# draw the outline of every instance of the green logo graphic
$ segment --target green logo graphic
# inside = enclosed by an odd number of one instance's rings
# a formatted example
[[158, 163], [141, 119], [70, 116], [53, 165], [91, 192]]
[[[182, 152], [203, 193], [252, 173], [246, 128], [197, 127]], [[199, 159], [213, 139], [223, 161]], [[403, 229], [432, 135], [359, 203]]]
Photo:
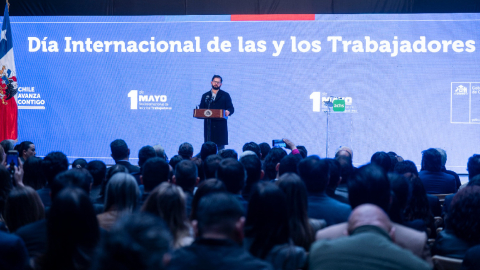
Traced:
[[333, 101], [333, 111], [336, 112], [341, 112], [345, 111], [345, 100], [338, 100], [338, 99]]

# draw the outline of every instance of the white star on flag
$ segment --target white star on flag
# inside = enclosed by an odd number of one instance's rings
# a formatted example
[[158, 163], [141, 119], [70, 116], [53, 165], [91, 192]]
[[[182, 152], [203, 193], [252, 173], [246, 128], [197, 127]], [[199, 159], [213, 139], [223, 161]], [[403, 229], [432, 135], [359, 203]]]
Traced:
[[1, 37], [0, 41], [5, 39], [6, 40], [8, 39], [6, 37], [7, 29], [4, 30], [3, 29], [1, 33]]

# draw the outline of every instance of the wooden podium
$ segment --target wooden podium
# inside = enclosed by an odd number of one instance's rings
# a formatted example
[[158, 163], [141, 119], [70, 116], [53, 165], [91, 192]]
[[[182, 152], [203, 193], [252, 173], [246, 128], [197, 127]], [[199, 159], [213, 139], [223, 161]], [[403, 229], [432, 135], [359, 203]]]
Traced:
[[225, 116], [225, 110], [219, 109], [194, 109], [193, 116], [194, 118], [201, 119], [226, 119], [229, 117]]

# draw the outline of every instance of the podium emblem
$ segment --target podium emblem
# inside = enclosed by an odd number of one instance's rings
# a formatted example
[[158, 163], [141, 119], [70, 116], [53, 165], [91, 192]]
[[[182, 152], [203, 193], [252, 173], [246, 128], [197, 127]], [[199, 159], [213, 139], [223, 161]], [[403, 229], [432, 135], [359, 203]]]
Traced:
[[208, 117], [212, 116], [212, 114], [213, 114], [211, 110], [205, 110], [204, 113], [205, 116]]

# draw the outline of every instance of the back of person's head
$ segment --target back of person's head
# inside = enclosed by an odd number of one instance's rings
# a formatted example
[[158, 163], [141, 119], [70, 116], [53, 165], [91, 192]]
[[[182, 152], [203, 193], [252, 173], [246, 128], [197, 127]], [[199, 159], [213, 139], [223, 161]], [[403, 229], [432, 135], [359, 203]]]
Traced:
[[171, 252], [173, 241], [168, 228], [160, 218], [146, 213], [137, 213], [135, 214], [127, 215], [121, 218], [102, 239], [100, 243], [99, 248], [93, 263], [92, 270], [161, 270], [165, 268], [164, 261], [164, 256]]
[[198, 171], [197, 167], [193, 161], [189, 160], [183, 160], [183, 161], [177, 164], [175, 171], [175, 184], [179, 186], [185, 191], [193, 192], [195, 186], [197, 182], [198, 175]]
[[31, 187], [26, 186], [22, 187], [13, 188], [10, 192], [8, 196], [5, 204], [5, 208], [3, 213], [3, 217], [8, 228], [11, 233], [15, 232], [20, 227], [39, 220], [45, 218], [45, 213], [43, 204], [37, 192]]
[[227, 191], [223, 182], [214, 178], [211, 179], [208, 179], [201, 183], [199, 185], [196, 191], [192, 200], [191, 211], [190, 220], [194, 220], [198, 218], [196, 218], [196, 214], [198, 206], [200, 199], [208, 194], [218, 192], [227, 192]]
[[300, 153], [302, 157], [302, 158], [306, 158], [308, 156], [308, 152], [305, 146], [304, 146], [298, 145], [300, 146], [296, 146]]
[[261, 162], [257, 155], [249, 155], [244, 157], [243, 156], [240, 160], [241, 165], [242, 164], [245, 169], [247, 177], [246, 180], [246, 185], [252, 185], [257, 182], [260, 181], [262, 174]]
[[339, 162], [335, 159], [324, 159], [327, 161], [329, 169], [330, 176], [329, 181], [328, 187], [335, 189], [336, 189], [340, 182], [341, 178], [341, 166]]
[[91, 185], [93, 181], [93, 179], [88, 170], [84, 169], [72, 169], [61, 173], [56, 176], [54, 180], [51, 184], [51, 197], [52, 199], [63, 189], [67, 187], [74, 187], [82, 189], [86, 194], [89, 194]]
[[261, 152], [261, 156], [262, 156], [261, 160], [265, 160], [266, 157], [271, 149], [270, 145], [268, 143], [264, 142], [262, 143], [260, 143], [259, 146]]
[[389, 173], [388, 177], [390, 184], [392, 198], [391, 203], [389, 210], [389, 215], [391, 220], [398, 223], [402, 224], [404, 222], [404, 218], [403, 214], [408, 202], [409, 198], [409, 183], [407, 179], [402, 175], [394, 173]]
[[112, 176], [107, 185], [106, 189], [104, 210], [109, 211], [113, 210], [123, 212], [132, 212], [136, 208], [140, 193], [137, 183], [135, 179], [132, 175], [125, 173], [121, 173], [119, 172]]
[[185, 159], [183, 157], [179, 155], [176, 155], [174, 156], [170, 159], [169, 164], [172, 168], [174, 171], [175, 169], [177, 164], [183, 160]]
[[288, 221], [287, 206], [287, 202], [285, 193], [273, 183], [267, 182], [261, 182], [256, 185], [253, 191], [249, 202], [245, 227], [245, 237], [254, 238], [249, 250], [252, 255], [263, 259], [275, 245], [288, 243], [290, 236]]
[[217, 154], [217, 145], [213, 142], [209, 141], [207, 142], [206, 142], [202, 145], [200, 155], [201, 159], [204, 161], [206, 160], [208, 156]]
[[299, 162], [298, 168], [299, 175], [304, 182], [308, 192], [313, 193], [323, 192], [326, 188], [328, 184], [329, 178], [329, 167], [327, 161], [321, 159], [317, 156], [310, 156]]
[[24, 162], [23, 167], [24, 172], [23, 181], [24, 185], [29, 186], [35, 189], [36, 190], [38, 190], [44, 187], [46, 183], [46, 179], [43, 173], [42, 164], [42, 159], [37, 157], [30, 157]]
[[385, 152], [377, 152], [373, 154], [371, 158], [371, 163], [375, 164], [380, 167], [387, 173], [390, 171], [391, 163], [391, 159], [389, 155]]
[[106, 174], [105, 179], [106, 180], [102, 182], [101, 190], [99, 194], [99, 199], [102, 200], [102, 204], [104, 201], [105, 194], [106, 192], [106, 188], [109, 181], [113, 175], [120, 172], [129, 173], [129, 171], [125, 166], [120, 164], [116, 164], [108, 168]]
[[211, 178], [215, 178], [216, 172], [217, 169], [222, 159], [222, 157], [218, 155], [211, 155], [207, 157], [203, 164], [204, 166], [204, 171], [206, 180], [207, 179]]
[[262, 154], [259, 145], [254, 142], [248, 142], [243, 145], [242, 150], [244, 152], [249, 150], [255, 153], [258, 157], [258, 158], [262, 158]]
[[47, 184], [50, 184], [58, 174], [64, 171], [68, 170], [69, 163], [67, 158], [66, 155], [61, 152], [52, 152], [45, 156], [45, 157], [42, 162], [43, 173], [46, 178], [47, 182]]
[[100, 238], [100, 234], [98, 222], [95, 214], [94, 209], [89, 197], [83, 190], [76, 188], [66, 188], [59, 193], [53, 200], [48, 216], [47, 223], [47, 250], [41, 264], [42, 269], [88, 269], [90, 264], [89, 258], [93, 253], [94, 249]]
[[4, 213], [3, 212], [5, 206], [5, 202], [10, 192], [13, 187], [12, 180], [10, 174], [10, 173], [4, 166], [0, 165], [0, 213]]
[[238, 160], [238, 155], [236, 151], [232, 149], [222, 149], [222, 150], [218, 152], [218, 155], [222, 157], [224, 159], [229, 158], [233, 158]]
[[96, 160], [89, 162], [85, 168], [89, 171], [93, 178], [93, 186], [97, 186], [102, 184], [106, 177], [106, 173], [107, 169], [105, 163], [101, 161], [97, 160]]
[[280, 160], [279, 171], [279, 176], [283, 175], [285, 173], [298, 173], [298, 168], [297, 170], [298, 164], [301, 160], [301, 157], [298, 155], [288, 155], [286, 156]]
[[12, 140], [8, 140], [8, 139], [6, 140], [2, 140], [4, 141], [0, 142], [0, 147], [1, 145], [5, 152], [6, 153], [8, 153], [8, 151], [13, 150], [14, 150], [14, 141]]
[[440, 172], [442, 167], [442, 157], [440, 153], [434, 148], [432, 148], [422, 151], [422, 160], [421, 162], [422, 166], [421, 170], [423, 171], [424, 170], [434, 172]]
[[342, 156], [349, 157], [352, 161], [353, 159], [353, 150], [351, 148], [344, 146], [340, 146], [336, 151], [335, 158], [339, 158], [337, 157]]
[[287, 154], [285, 150], [281, 148], [272, 148], [269, 153], [265, 159], [263, 166], [264, 172], [265, 172], [266, 180], [271, 180], [275, 179], [277, 174], [276, 167], [277, 165]]
[[418, 170], [414, 162], [413, 162], [409, 160], [405, 160], [401, 162], [399, 162], [397, 163], [394, 168], [394, 172], [399, 174], [403, 174], [404, 175], [408, 173], [412, 175], [418, 176]]
[[148, 146], [144, 146], [139, 150], [138, 155], [139, 161], [138, 159], [138, 164], [141, 168], [143, 165], [148, 159], [156, 157], [156, 153], [154, 148], [152, 146], [146, 145]]
[[353, 166], [352, 161], [350, 157], [340, 155], [334, 159], [337, 160], [339, 163], [341, 173], [342, 181], [341, 179], [341, 184], [347, 184], [349, 180], [352, 176], [353, 172]]
[[154, 145], [153, 147], [155, 151], [157, 157], [162, 158], [166, 160], [167, 160], [167, 157], [164, 149], [161, 145], [157, 144], [158, 145]]
[[130, 154], [130, 151], [125, 141], [121, 139], [116, 139], [110, 144], [111, 154], [112, 158], [116, 161], [122, 160], [128, 158]]
[[308, 221], [308, 208], [307, 191], [305, 185], [299, 176], [294, 173], [286, 173], [280, 176], [276, 184], [286, 195], [287, 205], [287, 211], [289, 219], [289, 226], [292, 239], [295, 245], [303, 247], [307, 250], [309, 249], [311, 244], [314, 240], [314, 233]]
[[194, 157], [190, 160], [196, 165], [197, 169], [197, 175], [199, 179], [198, 181], [200, 182], [205, 180], [206, 179], [205, 177], [204, 166], [204, 162], [201, 158], [197, 156], [198, 157]]
[[447, 159], [447, 154], [445, 150], [440, 148], [434, 148], [440, 153], [441, 157], [441, 164], [442, 168], [445, 168], [446, 163]]
[[87, 164], [87, 161], [86, 160], [82, 158], [77, 158], [79, 159], [75, 159], [72, 164], [72, 169], [75, 168], [86, 168]]
[[222, 192], [216, 192], [205, 195], [201, 198], [198, 205], [196, 217], [196, 223], [198, 235], [200, 237], [207, 233], [213, 233], [220, 234], [235, 241], [240, 242], [244, 238], [238, 233], [242, 234], [241, 230], [243, 230], [243, 224], [239, 227], [237, 222], [242, 222], [241, 219], [244, 215], [244, 209], [237, 198], [230, 194]]
[[456, 236], [472, 245], [476, 245], [480, 244], [480, 186], [468, 186], [458, 191], [454, 198], [453, 198], [445, 220], [447, 228], [453, 231]]
[[469, 181], [467, 185], [468, 186], [480, 186], [480, 175], [478, 175], [476, 176], [469, 180]]
[[164, 182], [154, 189], [150, 194], [144, 203], [141, 210], [143, 212], [147, 212], [160, 217], [166, 222], [175, 239], [178, 240], [183, 235], [187, 234], [189, 229], [187, 224], [186, 209], [186, 200], [185, 195], [181, 188], [173, 184]]
[[190, 159], [193, 155], [194, 150], [192, 145], [190, 143], [186, 142], [184, 143], [183, 143], [179, 146], [178, 155], [179, 155], [184, 159]]
[[167, 162], [163, 159], [158, 157], [154, 157], [149, 159], [143, 164], [142, 169], [142, 180], [144, 187], [145, 191], [148, 192], [152, 190], [157, 186], [163, 182], [167, 182], [169, 175], [169, 166]]
[[380, 167], [374, 164], [369, 164], [359, 168], [354, 177], [352, 177], [348, 183], [349, 201], [352, 209], [362, 204], [366, 204], [367, 203], [377, 205], [385, 211], [388, 212], [390, 201], [390, 184], [386, 172]]
[[422, 182], [417, 176], [410, 177], [410, 192], [411, 194], [404, 212], [404, 216], [406, 221], [412, 221], [416, 219], [421, 219], [426, 221], [430, 218], [431, 212], [427, 194]]
[[398, 162], [397, 156], [392, 154], [388, 154], [390, 158], [390, 163], [389, 172], [393, 172], [395, 166]]
[[238, 194], [243, 188], [245, 184], [245, 170], [242, 164], [238, 160], [231, 158], [226, 158], [221, 161], [217, 169], [216, 178], [220, 180], [225, 184], [227, 191], [234, 194]]
[[348, 220], [347, 227], [347, 231], [350, 235], [358, 228], [364, 226], [374, 226], [379, 228], [383, 230], [387, 233], [393, 238], [395, 231], [389, 218], [383, 209], [373, 204], [362, 204], [355, 208], [352, 212]]
[[469, 158], [468, 161], [467, 166], [468, 176], [469, 180], [473, 179], [475, 176], [480, 175], [480, 156], [479, 154], [475, 154]]

